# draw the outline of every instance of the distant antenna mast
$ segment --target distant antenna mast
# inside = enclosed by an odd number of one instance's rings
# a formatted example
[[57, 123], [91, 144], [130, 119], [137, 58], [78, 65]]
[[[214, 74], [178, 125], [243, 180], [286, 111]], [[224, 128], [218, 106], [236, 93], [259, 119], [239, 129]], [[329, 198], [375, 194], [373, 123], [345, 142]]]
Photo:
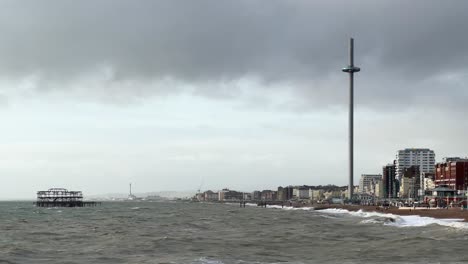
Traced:
[[354, 66], [354, 42], [353, 38], [350, 38], [349, 43], [349, 65], [341, 70], [344, 72], [349, 73], [349, 175], [348, 198], [352, 199], [354, 184], [353, 179], [354, 159], [353, 155], [354, 149], [354, 118], [354, 89], [353, 85], [354, 81], [354, 73], [360, 71], [360, 68]]
[[129, 188], [130, 192], [129, 195], [132, 196], [132, 183], [129, 184]]

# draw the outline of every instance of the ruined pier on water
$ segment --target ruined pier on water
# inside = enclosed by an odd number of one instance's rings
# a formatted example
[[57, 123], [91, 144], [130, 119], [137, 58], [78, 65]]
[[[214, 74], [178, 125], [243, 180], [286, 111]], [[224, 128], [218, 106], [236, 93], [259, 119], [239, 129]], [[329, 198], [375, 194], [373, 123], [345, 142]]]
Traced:
[[69, 191], [63, 188], [52, 188], [46, 191], [37, 191], [37, 201], [33, 204], [38, 207], [93, 207], [101, 204], [101, 202], [89, 201], [83, 201], [83, 195], [81, 191]]

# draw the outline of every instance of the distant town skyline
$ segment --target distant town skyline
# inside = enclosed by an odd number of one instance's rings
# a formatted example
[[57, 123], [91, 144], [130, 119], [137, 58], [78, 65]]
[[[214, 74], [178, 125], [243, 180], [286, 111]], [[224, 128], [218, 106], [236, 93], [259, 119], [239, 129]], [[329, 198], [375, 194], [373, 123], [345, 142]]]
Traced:
[[219, 189], [226, 187], [241, 190], [272, 189], [287, 185], [347, 185], [347, 76], [339, 70], [347, 63], [348, 38], [355, 38], [355, 64], [364, 70], [355, 77], [355, 152], [354, 185], [358, 185], [360, 174], [381, 174], [383, 166], [394, 160], [397, 150], [408, 148], [428, 148], [434, 150], [436, 162], [447, 156], [468, 157], [467, 84], [468, 35], [463, 30], [468, 21], [468, 2], [414, 1], [363, 1], [351, 6], [348, 1], [193, 1], [142, 1], [138, 4], [118, 0], [93, 2], [81, 1], [50, 1], [46, 3], [7, 1], [0, 2], [0, 24], [3, 40], [0, 44], [0, 142], [1, 174], [0, 199], [34, 199], [36, 191], [57, 187], [83, 191], [85, 196], [109, 193], [127, 193], [131, 181], [137, 193], [168, 190], [177, 191]]

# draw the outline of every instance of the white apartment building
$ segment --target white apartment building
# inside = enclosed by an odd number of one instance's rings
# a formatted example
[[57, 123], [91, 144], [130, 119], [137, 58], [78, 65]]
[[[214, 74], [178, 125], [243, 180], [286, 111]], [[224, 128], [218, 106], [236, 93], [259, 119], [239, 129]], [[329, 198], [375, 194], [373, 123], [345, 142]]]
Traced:
[[320, 200], [324, 198], [324, 191], [320, 189], [321, 190], [314, 190], [310, 189], [309, 191], [309, 195], [310, 199], [315, 201]]
[[360, 179], [359, 186], [359, 193], [363, 193], [374, 194], [372, 190], [372, 185], [382, 180], [382, 175], [380, 174], [374, 175], [376, 174], [362, 174]]
[[293, 188], [293, 197], [297, 198], [298, 199], [308, 199], [310, 198], [309, 193], [310, 188], [302, 186], [298, 186]]
[[379, 198], [383, 198], [384, 194], [384, 188], [383, 190], [384, 185], [382, 181], [380, 181], [375, 184], [375, 191], [374, 196]]
[[435, 187], [435, 183], [433, 179], [429, 178], [424, 178], [423, 188], [425, 188], [422, 190], [433, 190]]
[[417, 198], [417, 189], [415, 192], [414, 188], [415, 180], [416, 179], [412, 178], [403, 177], [401, 180], [400, 184], [399, 197], [402, 198]]
[[434, 173], [435, 169], [435, 155], [434, 151], [426, 148], [408, 148], [406, 149], [397, 151], [396, 158], [396, 176], [399, 181], [402, 178], [404, 173], [404, 169], [415, 165], [419, 166], [421, 173]]

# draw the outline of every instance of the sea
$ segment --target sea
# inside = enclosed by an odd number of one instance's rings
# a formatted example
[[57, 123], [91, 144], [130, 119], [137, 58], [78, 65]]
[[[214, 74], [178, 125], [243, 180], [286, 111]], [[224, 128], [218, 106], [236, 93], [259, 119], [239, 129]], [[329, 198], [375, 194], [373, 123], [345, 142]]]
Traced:
[[316, 211], [310, 208], [295, 208], [275, 206], [264, 208], [249, 204], [243, 209], [237, 204], [198, 203], [165, 201], [161, 202], [103, 202], [102, 206], [82, 208], [35, 208], [31, 202], [0, 202], [0, 263], [33, 263], [38, 264], [71, 263], [190, 263], [197, 264], [210, 263], [214, 264], [231, 263], [330, 263], [468, 263], [468, 224], [455, 219], [443, 220], [414, 216], [399, 216], [377, 213], [353, 212], [331, 209]]

